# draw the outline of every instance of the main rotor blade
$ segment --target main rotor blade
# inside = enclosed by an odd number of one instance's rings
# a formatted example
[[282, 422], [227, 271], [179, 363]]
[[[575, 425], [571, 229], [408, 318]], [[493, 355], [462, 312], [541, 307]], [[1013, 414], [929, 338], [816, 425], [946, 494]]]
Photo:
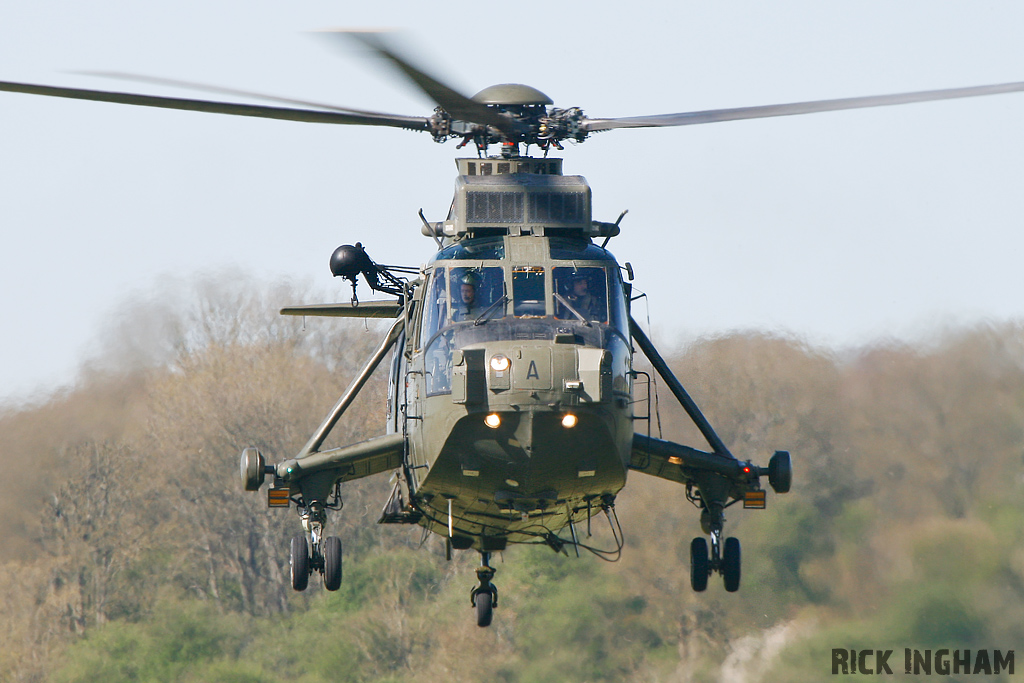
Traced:
[[1024, 82], [1011, 83], [929, 91], [782, 104], [635, 117], [597, 119], [588, 119], [583, 122], [583, 129], [589, 132], [622, 128], [638, 128], [692, 125], [735, 120], [764, 118], [873, 107], [972, 97], [1024, 91]]
[[397, 54], [386, 44], [383, 33], [377, 32], [343, 31], [326, 32], [331, 35], [348, 37], [356, 40], [390, 62], [409, 78], [421, 90], [444, 109], [454, 119], [466, 122], [492, 126], [507, 134], [522, 132], [522, 127], [515, 121], [464, 95], [413, 65]]
[[394, 118], [407, 118], [402, 116], [323, 103], [284, 97], [226, 87], [167, 78], [120, 72], [82, 71], [73, 73], [112, 79], [130, 81], [209, 92], [218, 94], [261, 99], [288, 104], [353, 114], [377, 117], [384, 116]]
[[308, 109], [294, 109], [244, 104], [164, 97], [135, 94], [50, 86], [0, 81], [0, 91], [114, 103], [210, 113], [318, 123], [385, 126], [403, 128], [411, 130], [429, 130], [429, 120], [423, 117], [396, 116], [370, 113], [351, 113], [339, 111], [320, 111]]

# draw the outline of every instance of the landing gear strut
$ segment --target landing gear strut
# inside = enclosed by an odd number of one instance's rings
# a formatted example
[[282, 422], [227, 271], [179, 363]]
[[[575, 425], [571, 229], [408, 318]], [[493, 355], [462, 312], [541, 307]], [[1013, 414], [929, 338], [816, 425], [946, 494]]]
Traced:
[[339, 589], [342, 581], [342, 564], [343, 550], [341, 540], [333, 536], [324, 538], [322, 534], [326, 519], [324, 506], [313, 503], [300, 515], [305, 533], [292, 537], [290, 549], [290, 576], [293, 589], [300, 592], [307, 588], [310, 575], [316, 570], [322, 575], [324, 587], [331, 592]]
[[481, 550], [481, 566], [476, 569], [479, 585], [471, 589], [471, 603], [476, 610], [478, 627], [487, 627], [492, 623], [493, 610], [498, 604], [498, 590], [491, 582], [496, 571], [489, 565], [490, 553]]

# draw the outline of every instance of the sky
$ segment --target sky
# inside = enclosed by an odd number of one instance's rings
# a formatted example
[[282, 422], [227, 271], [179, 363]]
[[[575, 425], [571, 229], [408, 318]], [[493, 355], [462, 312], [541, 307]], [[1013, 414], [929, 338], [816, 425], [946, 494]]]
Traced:
[[[580, 106], [591, 117], [631, 116], [1024, 81], [1024, 4], [1015, 2], [863, 1], [549, 3], [542, 6], [479, 2], [470, 4], [297, 2], [180, 0], [170, 2], [40, 0], [0, 5], [0, 80], [202, 98], [207, 94], [84, 76], [79, 71], [122, 71], [198, 82], [392, 113], [428, 116], [434, 105], [365, 51], [316, 33], [329, 28], [400, 29], [405, 53], [467, 94], [504, 81], [527, 83], [548, 94], [559, 107]], [[606, 131], [564, 151], [565, 173], [585, 175], [593, 189], [595, 219], [611, 221], [628, 208], [621, 235], [608, 245], [621, 262], [630, 261], [648, 301], [634, 314], [651, 321], [663, 343], [752, 329], [793, 336], [836, 350], [893, 339], [916, 343], [951, 326], [1024, 319], [1024, 191], [1024, 93], [976, 99], [668, 129]], [[0, 345], [0, 400], [22, 400], [73, 382], [82, 360], [102, 349], [104, 323], [167, 277], [187, 279], [232, 269], [270, 282], [288, 278], [348, 300], [348, 287], [330, 276], [327, 259], [337, 245], [361, 241], [377, 262], [418, 266], [431, 256], [433, 242], [420, 234], [417, 210], [440, 221], [449, 207], [458, 150], [409, 131], [262, 120], [0, 93], [0, 298], [5, 312]]]

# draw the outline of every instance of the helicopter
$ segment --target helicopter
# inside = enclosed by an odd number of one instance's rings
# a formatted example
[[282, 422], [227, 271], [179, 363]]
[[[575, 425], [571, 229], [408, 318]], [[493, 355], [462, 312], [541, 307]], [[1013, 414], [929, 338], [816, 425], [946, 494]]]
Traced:
[[[343, 542], [327, 534], [328, 512], [342, 509], [341, 483], [390, 472], [396, 480], [378, 522], [415, 525], [443, 537], [448, 558], [456, 550], [476, 550], [481, 558], [469, 599], [479, 627], [489, 626], [499, 602], [491, 556], [513, 544], [543, 544], [558, 552], [586, 550], [611, 560], [625, 545], [614, 505], [631, 471], [678, 482], [699, 513], [702, 533], [690, 543], [690, 583], [694, 591], [706, 591], [711, 576], [720, 575], [728, 593], [741, 587], [740, 540], [725, 536], [725, 508], [766, 509], [764, 478], [775, 493], [788, 493], [792, 484], [791, 454], [777, 450], [763, 467], [732, 454], [632, 315], [632, 266], [619, 263], [606, 246], [620, 232], [624, 213], [611, 223], [593, 218], [591, 188], [583, 176], [563, 174], [563, 160], [548, 155], [600, 132], [624, 128], [668, 127], [902, 104], [1023, 91], [1023, 83], [623, 118], [590, 118], [578, 107], [561, 109], [544, 93], [523, 84], [496, 84], [469, 98], [401, 55], [381, 33], [347, 33], [387, 61], [438, 105], [429, 116], [402, 116], [124, 74], [107, 76], [273, 99], [288, 107], [196, 100], [0, 81], [0, 91], [305, 122], [383, 126], [428, 133], [435, 142], [458, 141], [457, 150], [472, 144], [477, 156], [456, 159], [455, 193], [446, 219], [432, 222], [420, 211], [420, 230], [438, 249], [421, 268], [382, 265], [372, 260], [361, 243], [340, 246], [330, 258], [331, 273], [352, 283], [351, 302], [284, 307], [283, 315], [386, 319], [392, 322], [382, 341], [303, 448], [292, 457], [271, 464], [257, 448], [244, 449], [238, 475], [247, 492], [266, 487], [269, 508], [297, 508], [303, 531], [290, 541], [290, 585], [301, 592], [318, 573], [326, 590], [338, 590], [342, 581]], [[385, 435], [335, 449], [320, 450], [363, 386], [390, 355]], [[634, 366], [638, 348], [708, 443], [706, 450], [650, 436], [650, 376]], [[615, 546], [611, 551], [591, 546], [582, 536], [601, 515], [607, 520]], [[355, 292], [360, 280], [387, 299], [360, 302]]]

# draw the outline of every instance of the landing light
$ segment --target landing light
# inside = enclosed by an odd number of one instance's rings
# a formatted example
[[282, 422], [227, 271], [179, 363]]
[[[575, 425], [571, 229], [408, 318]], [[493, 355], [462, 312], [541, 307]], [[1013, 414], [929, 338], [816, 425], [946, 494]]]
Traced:
[[484, 424], [490, 428], [495, 429], [499, 427], [501, 423], [500, 416], [496, 413], [492, 413], [487, 415], [484, 419]]
[[574, 414], [568, 413], [563, 416], [561, 423], [562, 422], [563, 427], [568, 428], [572, 428], [576, 426], [578, 419]]
[[499, 354], [494, 356], [490, 360], [490, 367], [497, 372], [503, 372], [508, 370], [510, 366], [510, 359], [506, 356]]

